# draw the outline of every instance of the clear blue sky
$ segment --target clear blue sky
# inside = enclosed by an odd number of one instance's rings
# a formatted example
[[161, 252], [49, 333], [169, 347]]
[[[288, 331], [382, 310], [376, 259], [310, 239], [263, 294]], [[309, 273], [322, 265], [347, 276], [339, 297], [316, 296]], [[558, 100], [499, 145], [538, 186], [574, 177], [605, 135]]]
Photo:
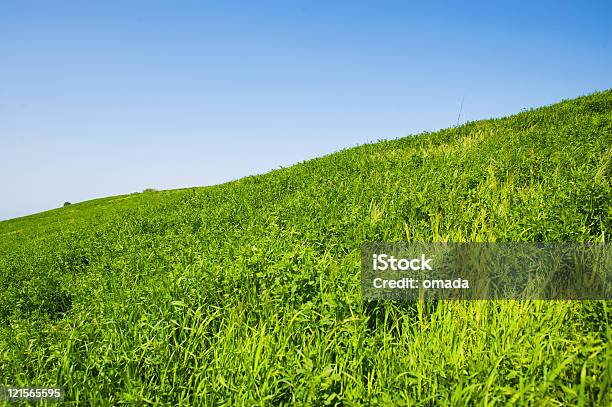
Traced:
[[461, 99], [465, 98], [460, 122], [503, 115], [612, 87], [612, 2], [556, 2], [429, 2], [343, 1], [200, 1], [2, 1], [0, 3], [0, 219], [7, 219], [97, 197], [141, 191], [148, 187], [162, 189], [214, 184], [284, 166], [350, 146], [456, 125]]

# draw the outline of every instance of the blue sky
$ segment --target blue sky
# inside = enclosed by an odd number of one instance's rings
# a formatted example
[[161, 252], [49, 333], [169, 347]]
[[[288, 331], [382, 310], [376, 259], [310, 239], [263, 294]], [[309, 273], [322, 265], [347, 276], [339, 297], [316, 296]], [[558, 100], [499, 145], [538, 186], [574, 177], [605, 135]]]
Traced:
[[499, 116], [612, 87], [612, 6], [610, 2], [511, 2], [457, 2], [319, 1], [199, 1], [128, 1], [47, 1], [1, 1], [0, 10], [0, 219], [7, 219], [61, 206], [64, 201], [74, 202], [154, 188], [161, 189], [214, 184], [273, 169], [355, 145], [456, 125], [463, 98], [461, 122]]

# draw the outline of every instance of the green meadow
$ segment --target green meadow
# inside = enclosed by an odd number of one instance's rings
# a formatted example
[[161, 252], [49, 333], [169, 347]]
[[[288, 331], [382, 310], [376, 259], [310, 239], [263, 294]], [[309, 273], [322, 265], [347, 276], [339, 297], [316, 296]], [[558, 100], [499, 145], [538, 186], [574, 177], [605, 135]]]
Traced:
[[612, 90], [501, 118], [474, 122], [444, 130], [359, 146], [285, 168], [215, 186], [139, 193], [98, 199], [0, 223], [0, 386], [63, 386], [66, 392], [65, 401], [74, 405], [458, 405], [612, 405], [612, 306], [607, 301], [517, 301], [363, 302], [360, 284], [360, 248], [364, 242], [609, 242], [612, 229]]

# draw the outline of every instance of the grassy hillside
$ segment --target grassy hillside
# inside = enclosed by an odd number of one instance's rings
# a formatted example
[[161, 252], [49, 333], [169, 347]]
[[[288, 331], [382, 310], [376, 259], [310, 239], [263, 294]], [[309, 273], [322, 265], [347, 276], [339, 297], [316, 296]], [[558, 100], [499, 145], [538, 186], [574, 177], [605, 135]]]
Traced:
[[0, 223], [0, 385], [64, 385], [67, 400], [96, 405], [129, 403], [178, 405], [379, 404], [465, 405], [482, 404], [609, 405], [612, 401], [612, 307], [606, 302], [534, 301], [407, 303], [391, 302], [363, 303], [360, 296], [360, 245], [369, 241], [429, 241], [608, 242], [612, 231], [612, 90], [504, 118], [476, 122], [437, 132], [361, 146], [265, 174], [211, 187], [134, 194], [87, 202]]

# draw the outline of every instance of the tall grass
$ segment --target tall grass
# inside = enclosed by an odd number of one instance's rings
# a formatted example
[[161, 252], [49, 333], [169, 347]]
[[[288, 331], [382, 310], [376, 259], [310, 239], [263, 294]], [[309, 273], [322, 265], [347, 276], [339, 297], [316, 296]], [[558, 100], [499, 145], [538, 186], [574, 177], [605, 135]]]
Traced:
[[501, 119], [473, 122], [455, 128], [357, 147], [280, 170], [212, 187], [162, 191], [101, 199], [0, 223], [0, 385], [64, 386], [68, 403], [83, 405], [153, 404], [160, 405], [610, 405], [612, 401], [612, 353], [609, 303], [557, 301], [387, 302], [365, 303], [360, 299], [360, 245], [369, 241], [431, 241], [608, 242], [612, 223], [612, 91], [607, 91]]

